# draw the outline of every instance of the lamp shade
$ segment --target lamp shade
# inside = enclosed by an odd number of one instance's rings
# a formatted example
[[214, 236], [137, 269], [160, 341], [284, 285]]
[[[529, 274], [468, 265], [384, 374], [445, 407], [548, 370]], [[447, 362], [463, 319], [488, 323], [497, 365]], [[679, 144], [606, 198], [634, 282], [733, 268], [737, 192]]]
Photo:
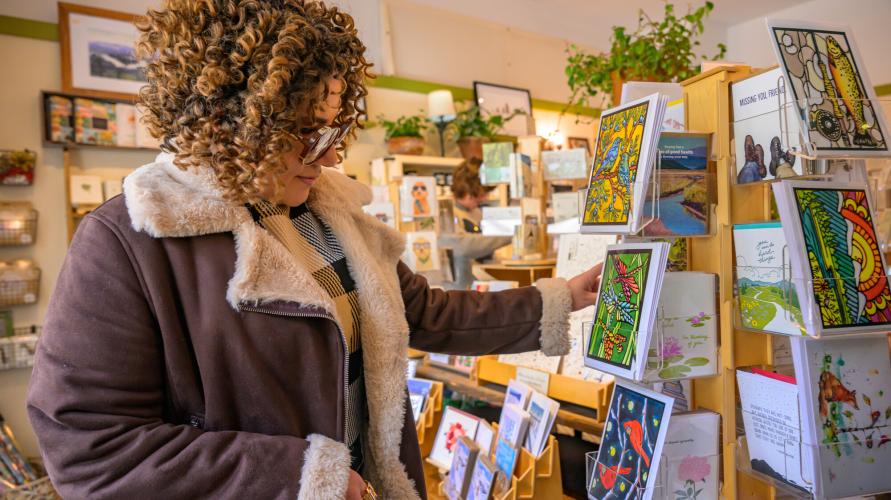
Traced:
[[454, 119], [456, 115], [453, 98], [451, 91], [447, 90], [436, 90], [428, 94], [428, 117], [436, 121], [450, 121]]

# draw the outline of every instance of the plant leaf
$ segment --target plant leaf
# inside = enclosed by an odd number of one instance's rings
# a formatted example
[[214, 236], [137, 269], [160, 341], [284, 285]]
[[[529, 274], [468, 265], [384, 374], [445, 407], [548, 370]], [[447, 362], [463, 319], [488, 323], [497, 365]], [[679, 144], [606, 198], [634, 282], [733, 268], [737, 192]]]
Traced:
[[691, 371], [689, 367], [685, 365], [676, 365], [664, 369], [659, 372], [659, 377], [663, 379], [674, 379], [681, 378]]
[[692, 358], [688, 358], [685, 362], [686, 365], [691, 366], [703, 366], [709, 364], [709, 359], [704, 357], [694, 357]]

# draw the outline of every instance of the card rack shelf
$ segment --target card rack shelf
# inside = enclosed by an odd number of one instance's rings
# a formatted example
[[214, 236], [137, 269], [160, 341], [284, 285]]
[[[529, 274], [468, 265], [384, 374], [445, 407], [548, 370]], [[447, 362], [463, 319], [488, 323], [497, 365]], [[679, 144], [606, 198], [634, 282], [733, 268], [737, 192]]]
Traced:
[[719, 276], [720, 334], [719, 373], [715, 376], [693, 380], [693, 399], [697, 407], [712, 410], [722, 415], [722, 498], [777, 498], [777, 490], [752, 475], [738, 469], [736, 431], [737, 425], [735, 368], [748, 365], [769, 365], [772, 360], [771, 335], [736, 329], [733, 320], [733, 282], [735, 259], [733, 251], [732, 232], [733, 224], [770, 220], [770, 186], [765, 183], [737, 185], [731, 174], [733, 168], [731, 84], [757, 74], [751, 67], [738, 65], [713, 69], [683, 82], [687, 128], [694, 131], [712, 133], [712, 149], [717, 162], [716, 177], [715, 233], [710, 237], [689, 239], [690, 270], [715, 273]]
[[[537, 458], [524, 448], [521, 448], [516, 467], [508, 489], [493, 497], [497, 500], [544, 499], [555, 499], [562, 498], [562, 473], [559, 457], [559, 443], [552, 434], [548, 439], [548, 443], [541, 455]], [[443, 477], [446, 471], [436, 470], [438, 478], [436, 487], [431, 496], [432, 500], [446, 499], [444, 492], [445, 481]], [[435, 467], [430, 462], [425, 462], [425, 466]], [[496, 430], [498, 424], [493, 424]]]
[[427, 402], [416, 424], [416, 432], [422, 456], [427, 456], [431, 451], [433, 444], [435, 433], [439, 426], [442, 417], [443, 405], [443, 386], [442, 382], [434, 381], [430, 390]]

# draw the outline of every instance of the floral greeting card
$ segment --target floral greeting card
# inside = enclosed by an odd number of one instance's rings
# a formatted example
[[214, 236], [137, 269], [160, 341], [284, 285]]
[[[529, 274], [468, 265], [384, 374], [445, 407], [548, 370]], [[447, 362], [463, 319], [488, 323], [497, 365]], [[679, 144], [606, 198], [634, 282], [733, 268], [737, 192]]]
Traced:
[[717, 335], [716, 278], [715, 274], [696, 272], [665, 273], [659, 299], [662, 317], [658, 319], [658, 326], [650, 342], [645, 379], [649, 381], [669, 380], [711, 375], [717, 371]]

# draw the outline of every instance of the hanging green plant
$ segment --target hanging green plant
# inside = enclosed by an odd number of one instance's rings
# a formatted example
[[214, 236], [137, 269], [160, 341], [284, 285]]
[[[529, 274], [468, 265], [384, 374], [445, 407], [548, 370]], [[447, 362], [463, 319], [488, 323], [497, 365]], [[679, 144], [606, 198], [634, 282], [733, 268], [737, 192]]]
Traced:
[[[609, 53], [600, 54], [588, 54], [575, 45], [567, 47], [567, 65], [565, 71], [571, 93], [570, 106], [592, 106], [592, 99], [602, 92], [609, 96], [614, 94], [623, 81], [646, 81], [667, 82], [680, 81], [698, 74], [699, 60], [708, 58], [693, 51], [701, 44], [697, 39], [704, 31], [704, 20], [714, 8], [712, 1], [707, 1], [704, 5], [694, 10], [690, 8], [685, 16], [676, 16], [674, 4], [665, 3], [663, 20], [655, 21], [641, 9], [638, 25], [635, 31], [628, 33], [625, 27], [614, 26]], [[717, 46], [718, 53], [709, 59], [715, 60], [724, 57], [727, 47], [720, 42]]]

